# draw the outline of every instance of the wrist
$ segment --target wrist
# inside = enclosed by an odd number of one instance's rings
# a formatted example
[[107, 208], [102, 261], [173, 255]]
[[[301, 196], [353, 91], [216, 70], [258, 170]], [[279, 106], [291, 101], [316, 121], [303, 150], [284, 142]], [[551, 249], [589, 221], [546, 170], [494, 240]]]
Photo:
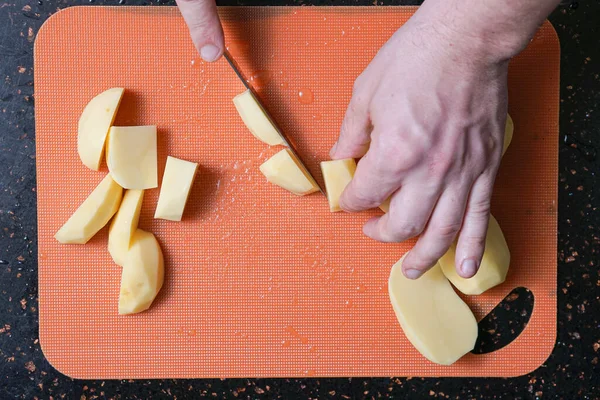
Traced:
[[[452, 0], [427, 0], [415, 15], [415, 23], [426, 24], [436, 31], [442, 42], [450, 51], [459, 53], [473, 58], [473, 60], [488, 63], [504, 63], [522, 51], [528, 44], [545, 17], [545, 12], [529, 13], [525, 18], [514, 11], [519, 7], [510, 0], [507, 0], [504, 7], [498, 7], [487, 2], [475, 2]], [[552, 2], [557, 0], [541, 0]]]

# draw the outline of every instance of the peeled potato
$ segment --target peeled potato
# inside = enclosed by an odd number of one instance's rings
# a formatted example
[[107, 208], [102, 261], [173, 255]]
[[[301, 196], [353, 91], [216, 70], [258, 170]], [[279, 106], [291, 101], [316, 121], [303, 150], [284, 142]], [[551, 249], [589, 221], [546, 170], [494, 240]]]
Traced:
[[157, 160], [157, 133], [156, 126], [133, 126], [129, 127], [111, 127], [106, 150], [108, 168], [113, 179], [125, 189], [136, 189], [140, 190], [154, 188], [158, 186]]
[[60, 229], [55, 235], [55, 239], [61, 243], [66, 244], [86, 244], [99, 230], [103, 228], [117, 211], [121, 202], [123, 190], [108, 174]]
[[356, 163], [353, 158], [339, 160], [325, 161], [320, 164], [325, 184], [329, 204], [331, 213], [343, 210], [339, 205], [339, 199], [347, 185], [349, 184], [353, 177], [356, 169]]
[[164, 173], [158, 202], [154, 217], [174, 221], [181, 221], [183, 213], [197, 170], [198, 164], [168, 156]]
[[124, 90], [123, 88], [113, 88], [100, 93], [87, 104], [80, 117], [78, 127], [78, 153], [83, 164], [93, 170], [98, 172], [104, 151], [105, 143], [107, 135], [116, 115]]
[[266, 114], [250, 90], [246, 91], [234, 97], [233, 101], [236, 108], [245, 125], [256, 138], [269, 145], [282, 145], [286, 143]]
[[113, 220], [109, 229], [108, 244], [108, 250], [114, 261], [118, 265], [123, 266], [130, 246], [131, 239], [137, 228], [144, 194], [144, 190], [127, 190], [124, 196], [118, 211]]
[[515, 124], [509, 113], [506, 116], [506, 124], [504, 127], [504, 146], [502, 150], [502, 154], [503, 156], [507, 149], [508, 151], [508, 146], [510, 146], [510, 142], [512, 142], [513, 134], [515, 130]]
[[458, 290], [467, 295], [478, 295], [493, 287], [503, 283], [507, 275], [510, 263], [510, 252], [502, 231], [496, 219], [491, 214], [487, 232], [485, 249], [479, 269], [475, 276], [467, 279], [460, 277], [456, 271], [455, 265], [456, 243], [454, 243], [446, 253], [439, 261], [439, 263], [444, 274]]
[[268, 181], [281, 187], [297, 195], [306, 195], [318, 191], [318, 186], [310, 176], [306, 174], [300, 163], [289, 149], [284, 149], [277, 153], [259, 167], [261, 171]]
[[164, 261], [162, 252], [158, 242], [153, 234], [137, 228], [132, 239], [130, 248], [127, 254], [125, 262], [122, 269], [121, 283], [118, 310], [119, 314], [132, 314], [141, 312], [149, 308], [163, 285], [164, 275]]
[[457, 295], [437, 264], [417, 280], [410, 280], [403, 275], [402, 270], [403, 257], [392, 268], [388, 282], [389, 296], [397, 318], [406, 336], [416, 349], [425, 357], [432, 362], [443, 365], [450, 365], [473, 349], [478, 335], [478, 329], [477, 322], [472, 312], [464, 301]]

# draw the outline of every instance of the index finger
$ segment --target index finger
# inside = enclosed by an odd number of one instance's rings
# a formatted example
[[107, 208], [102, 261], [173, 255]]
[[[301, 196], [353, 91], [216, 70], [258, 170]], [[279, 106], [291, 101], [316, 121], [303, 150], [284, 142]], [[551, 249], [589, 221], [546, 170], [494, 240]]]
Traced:
[[345, 189], [340, 198], [340, 207], [346, 211], [356, 212], [374, 208], [378, 206], [400, 187], [401, 181], [401, 177], [383, 166], [382, 157], [377, 150], [375, 146], [371, 146], [364, 157], [358, 163], [354, 176], [352, 180]]

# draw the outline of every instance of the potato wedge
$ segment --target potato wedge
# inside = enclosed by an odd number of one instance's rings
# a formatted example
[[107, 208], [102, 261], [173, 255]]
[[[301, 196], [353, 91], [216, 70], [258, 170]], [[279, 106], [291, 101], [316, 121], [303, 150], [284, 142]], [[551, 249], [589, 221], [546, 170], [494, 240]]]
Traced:
[[78, 136], [77, 145], [80, 158], [84, 165], [93, 170], [98, 171], [104, 154], [105, 142], [110, 128], [114, 120], [124, 92], [124, 88], [111, 88], [99, 94], [88, 103], [81, 114], [78, 125]]
[[113, 220], [109, 229], [108, 244], [108, 250], [115, 263], [120, 266], [124, 265], [133, 235], [137, 230], [142, 203], [144, 194], [144, 190], [127, 190], [124, 195], [120, 206]]
[[66, 244], [86, 244], [99, 230], [103, 228], [117, 211], [122, 199], [123, 189], [114, 181], [110, 175], [106, 175], [104, 179], [99, 184], [59, 230], [55, 235], [55, 239], [61, 243]]
[[236, 108], [245, 125], [256, 138], [267, 144], [272, 146], [277, 145], [284, 145], [285, 141], [270, 120], [250, 90], [246, 91], [234, 97], [233, 101]]
[[122, 315], [139, 313], [149, 308], [162, 287], [164, 279], [164, 260], [160, 245], [153, 234], [137, 228], [132, 239], [130, 248], [123, 266], [122, 271], [118, 311]]

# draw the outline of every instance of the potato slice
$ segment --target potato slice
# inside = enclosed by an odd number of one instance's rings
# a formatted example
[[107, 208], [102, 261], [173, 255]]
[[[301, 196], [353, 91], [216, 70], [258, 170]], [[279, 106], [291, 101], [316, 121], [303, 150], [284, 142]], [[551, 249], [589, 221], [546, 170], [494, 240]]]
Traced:
[[246, 90], [246, 91], [234, 97], [233, 101], [236, 108], [245, 125], [256, 138], [269, 145], [284, 145], [285, 141], [271, 122], [250, 90]]
[[456, 271], [455, 265], [456, 245], [456, 241], [439, 261], [439, 263], [444, 274], [458, 290], [467, 295], [478, 295], [493, 287], [503, 283], [507, 275], [510, 263], [510, 252], [506, 241], [502, 231], [496, 219], [490, 213], [490, 219], [487, 231], [485, 249], [479, 269], [475, 276], [467, 279], [460, 277]]
[[169, 156], [167, 159], [158, 202], [154, 217], [174, 221], [181, 221], [184, 210], [197, 170], [198, 164], [179, 159]]
[[283, 149], [260, 166], [260, 170], [268, 181], [285, 189], [297, 195], [306, 195], [315, 192], [319, 190], [317, 185], [311, 177], [305, 173], [299, 161], [289, 149]]
[[339, 199], [347, 185], [349, 184], [353, 177], [356, 169], [356, 163], [353, 158], [339, 160], [325, 161], [320, 164], [325, 184], [327, 196], [331, 212], [336, 212], [342, 210], [339, 205]]
[[131, 127], [112, 127], [109, 132], [107, 148], [106, 147], [108, 168], [114, 180], [125, 189], [135, 189], [140, 190], [154, 188], [158, 187], [157, 170], [157, 133], [156, 126], [133, 126]]
[[57, 241], [64, 244], [85, 244], [101, 229], [105, 226], [118, 209], [122, 199], [123, 189], [114, 181], [109, 174], [105, 177], [54, 236]]
[[508, 113], [507, 116], [505, 127], [505, 133], [504, 137], [503, 150], [502, 154], [504, 155], [510, 145], [511, 142], [513, 137], [514, 129], [514, 123], [510, 115]]
[[120, 266], [123, 266], [129, 249], [131, 240], [137, 228], [144, 194], [144, 190], [127, 190], [124, 195], [118, 211], [113, 220], [109, 229], [108, 244], [108, 249], [115, 263]]
[[84, 109], [80, 117], [78, 127], [78, 153], [83, 164], [93, 170], [98, 171], [103, 157], [106, 138], [117, 112], [124, 90], [123, 88], [111, 88], [99, 94], [90, 101]]
[[406, 336], [416, 349], [425, 357], [432, 362], [443, 365], [450, 365], [473, 349], [478, 335], [478, 328], [476, 319], [466, 303], [457, 295], [437, 264], [417, 280], [410, 280], [403, 275], [402, 269], [403, 256], [392, 268], [389, 279], [388, 286], [390, 299], [397, 318]]
[[164, 261], [162, 252], [158, 242], [153, 234], [137, 228], [132, 239], [130, 248], [127, 254], [125, 262], [122, 269], [122, 273], [118, 309], [119, 314], [132, 314], [141, 312], [149, 308], [163, 285], [164, 275]]

